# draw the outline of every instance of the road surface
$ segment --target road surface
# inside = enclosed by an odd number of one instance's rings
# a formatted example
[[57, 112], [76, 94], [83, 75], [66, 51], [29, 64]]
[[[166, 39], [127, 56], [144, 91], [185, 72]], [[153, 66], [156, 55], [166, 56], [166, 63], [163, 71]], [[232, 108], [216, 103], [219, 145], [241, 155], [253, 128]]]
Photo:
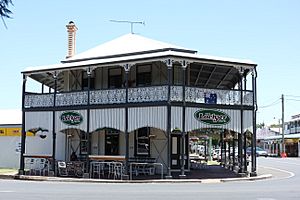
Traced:
[[211, 199], [234, 200], [279, 200], [300, 199], [300, 158], [258, 158], [258, 173], [272, 173], [274, 178], [257, 181], [244, 181], [220, 183], [153, 183], [149, 184], [111, 183], [77, 183], [55, 182], [41, 182], [13, 180], [0, 180], [0, 200], [6, 200], [10, 199], [17, 200], [44, 200], [48, 199], [59, 200], [87, 200], [102, 199], [117, 200], [121, 199], [126, 200], [137, 200], [160, 199], [164, 200], [181, 199], [188, 200], [201, 199], [213, 200]]

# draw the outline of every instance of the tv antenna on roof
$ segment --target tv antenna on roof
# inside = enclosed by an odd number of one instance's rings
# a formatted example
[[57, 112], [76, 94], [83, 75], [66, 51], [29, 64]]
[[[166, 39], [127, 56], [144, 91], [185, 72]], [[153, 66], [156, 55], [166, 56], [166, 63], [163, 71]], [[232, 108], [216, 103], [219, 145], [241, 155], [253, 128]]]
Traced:
[[133, 30], [133, 25], [136, 24], [140, 24], [145, 25], [145, 22], [143, 21], [135, 21], [121, 20], [110, 20], [110, 22], [123, 23], [129, 23], [131, 26], [131, 33], [133, 34], [134, 33]]

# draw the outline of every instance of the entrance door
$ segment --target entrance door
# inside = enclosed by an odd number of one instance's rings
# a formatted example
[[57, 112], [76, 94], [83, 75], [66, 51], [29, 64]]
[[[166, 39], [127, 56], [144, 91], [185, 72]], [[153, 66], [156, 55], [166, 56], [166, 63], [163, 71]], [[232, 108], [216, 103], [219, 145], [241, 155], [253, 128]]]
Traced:
[[80, 152], [79, 151], [80, 143], [80, 139], [79, 134], [80, 136], [80, 130], [76, 129], [67, 129], [64, 131], [65, 135], [65, 160], [68, 161], [70, 160], [71, 156], [71, 155], [74, 151], [77, 156], [78, 156]]
[[119, 131], [108, 131], [108, 129], [105, 133], [105, 155], [119, 155]]
[[[171, 169], [181, 169], [181, 135], [179, 134], [172, 134], [171, 137]], [[183, 149], [184, 147], [184, 156], [185, 162], [184, 160], [185, 169], [189, 168], [188, 167], [187, 157], [188, 147], [188, 134], [186, 134], [185, 137], [185, 143]]]
[[181, 165], [180, 167], [180, 140], [181, 136], [177, 134], [172, 134], [171, 137], [171, 169], [180, 169]]

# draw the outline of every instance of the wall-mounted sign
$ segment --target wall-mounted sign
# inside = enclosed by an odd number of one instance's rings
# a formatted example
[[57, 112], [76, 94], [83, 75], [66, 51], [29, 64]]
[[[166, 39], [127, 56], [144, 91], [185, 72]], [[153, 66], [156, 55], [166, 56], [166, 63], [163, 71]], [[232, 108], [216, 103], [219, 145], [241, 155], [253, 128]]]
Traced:
[[0, 128], [0, 136], [6, 136], [6, 128]]
[[213, 125], [224, 125], [230, 122], [230, 116], [227, 114], [218, 110], [212, 110], [208, 109], [206, 110], [199, 110], [194, 113], [194, 117], [199, 121], [206, 124]]
[[[21, 127], [7, 127], [5, 128], [0, 128], [0, 136], [5, 136], [16, 137], [20, 137], [22, 135], [22, 131]], [[28, 131], [27, 136], [35, 136], [30, 132], [29, 133]]]
[[80, 125], [78, 124], [82, 123], [83, 119], [82, 115], [80, 113], [72, 111], [67, 111], [69, 112], [65, 112], [61, 114], [60, 118], [63, 123], [67, 125]]
[[36, 127], [38, 128], [33, 128], [29, 129], [26, 133], [27, 136], [31, 134], [34, 136], [38, 136], [43, 139], [44, 139], [46, 138], [49, 131], [50, 130], [40, 127]]
[[21, 128], [7, 128], [6, 131], [6, 135], [9, 136], [21, 136]]
[[204, 100], [205, 104], [216, 104], [217, 102], [217, 94], [215, 93], [204, 93]]

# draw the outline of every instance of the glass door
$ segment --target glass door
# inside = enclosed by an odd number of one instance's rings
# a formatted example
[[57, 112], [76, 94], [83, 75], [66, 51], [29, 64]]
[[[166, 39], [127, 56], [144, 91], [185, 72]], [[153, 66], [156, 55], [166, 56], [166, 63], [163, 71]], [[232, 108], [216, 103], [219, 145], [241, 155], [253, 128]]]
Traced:
[[171, 137], [171, 169], [180, 169], [180, 137], [182, 137], [178, 134], [172, 134]]

